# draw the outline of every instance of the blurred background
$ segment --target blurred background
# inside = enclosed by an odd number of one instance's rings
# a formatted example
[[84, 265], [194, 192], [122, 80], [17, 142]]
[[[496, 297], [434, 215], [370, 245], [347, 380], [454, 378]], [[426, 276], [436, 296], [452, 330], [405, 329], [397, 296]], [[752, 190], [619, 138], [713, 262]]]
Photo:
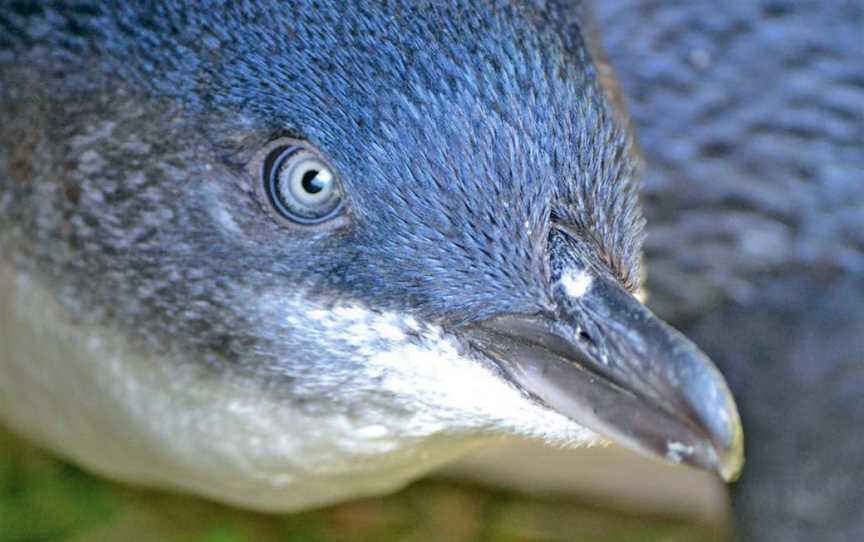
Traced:
[[661, 466], [620, 451], [598, 454], [590, 450], [568, 454], [523, 443], [501, 443], [397, 494], [297, 515], [269, 516], [246, 513], [188, 497], [126, 487], [93, 477], [36, 449], [9, 434], [0, 433], [0, 542], [50, 540], [103, 541], [389, 541], [731, 541], [733, 524], [744, 541], [864, 541], [864, 313], [864, 1], [829, 2], [766, 0], [737, 2], [653, 0], [606, 0], [595, 3], [597, 34], [603, 42], [634, 120], [645, 159], [645, 203], [649, 226], [646, 253], [651, 307], [702, 346], [724, 371], [737, 398], [745, 426], [748, 461], [742, 480], [728, 493], [711, 478], [686, 469]]
[[614, 0], [595, 3], [602, 37], [634, 119], [646, 160], [644, 200], [648, 222], [647, 254], [649, 304], [701, 346], [721, 368], [736, 397], [744, 426], [747, 461], [741, 481], [732, 487], [732, 501], [741, 539], [748, 541], [864, 541], [864, 432], [864, 263], [864, 1], [850, 0], [836, 2], [767, 0], [741, 2]]

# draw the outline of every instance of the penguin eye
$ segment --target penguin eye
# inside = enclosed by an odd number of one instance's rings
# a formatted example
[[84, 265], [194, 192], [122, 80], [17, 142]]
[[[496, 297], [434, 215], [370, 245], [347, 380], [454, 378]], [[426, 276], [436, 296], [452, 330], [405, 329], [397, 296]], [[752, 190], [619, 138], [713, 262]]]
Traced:
[[334, 170], [312, 151], [299, 145], [278, 146], [269, 152], [262, 165], [261, 174], [264, 194], [269, 205], [280, 217], [301, 225], [313, 225], [325, 222], [340, 214], [342, 207], [342, 196]]

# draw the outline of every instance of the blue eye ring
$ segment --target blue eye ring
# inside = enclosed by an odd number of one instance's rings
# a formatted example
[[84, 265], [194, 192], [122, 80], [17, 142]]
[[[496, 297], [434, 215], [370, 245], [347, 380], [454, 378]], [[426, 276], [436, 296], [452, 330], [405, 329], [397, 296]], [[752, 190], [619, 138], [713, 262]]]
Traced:
[[283, 219], [299, 225], [308, 226], [320, 225], [341, 215], [344, 209], [344, 205], [338, 178], [332, 168], [316, 153], [304, 146], [287, 144], [273, 148], [262, 163], [260, 173], [267, 202], [273, 210]]

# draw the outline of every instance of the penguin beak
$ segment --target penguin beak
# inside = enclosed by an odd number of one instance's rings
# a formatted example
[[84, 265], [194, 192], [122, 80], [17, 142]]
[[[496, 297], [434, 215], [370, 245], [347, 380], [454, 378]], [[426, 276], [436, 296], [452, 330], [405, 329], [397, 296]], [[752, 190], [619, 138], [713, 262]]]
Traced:
[[712, 362], [690, 341], [657, 317], [615, 281], [580, 270], [574, 270], [556, 283], [557, 308], [554, 314], [523, 315], [505, 314], [468, 325], [463, 332], [469, 343], [493, 361], [510, 380], [529, 395], [578, 423], [610, 439], [635, 450], [669, 462], [682, 463], [716, 472], [726, 481], [736, 480], [743, 465], [743, 434], [735, 403], [722, 376]]

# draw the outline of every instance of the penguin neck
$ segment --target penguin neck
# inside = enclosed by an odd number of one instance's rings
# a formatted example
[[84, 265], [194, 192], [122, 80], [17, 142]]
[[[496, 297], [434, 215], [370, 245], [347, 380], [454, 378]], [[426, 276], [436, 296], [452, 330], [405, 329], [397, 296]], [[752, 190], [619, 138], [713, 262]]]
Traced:
[[15, 345], [0, 352], [0, 420], [10, 428], [102, 475], [143, 485], [185, 490], [232, 504], [268, 511], [290, 511], [365, 495], [387, 493], [481, 443], [482, 438], [403, 439], [385, 428], [357, 430], [359, 426], [344, 417], [316, 416], [286, 401], [276, 401], [258, 386], [227, 374], [205, 376], [196, 364], [144, 356], [105, 328], [78, 326], [39, 280], [0, 264], [0, 345]]

